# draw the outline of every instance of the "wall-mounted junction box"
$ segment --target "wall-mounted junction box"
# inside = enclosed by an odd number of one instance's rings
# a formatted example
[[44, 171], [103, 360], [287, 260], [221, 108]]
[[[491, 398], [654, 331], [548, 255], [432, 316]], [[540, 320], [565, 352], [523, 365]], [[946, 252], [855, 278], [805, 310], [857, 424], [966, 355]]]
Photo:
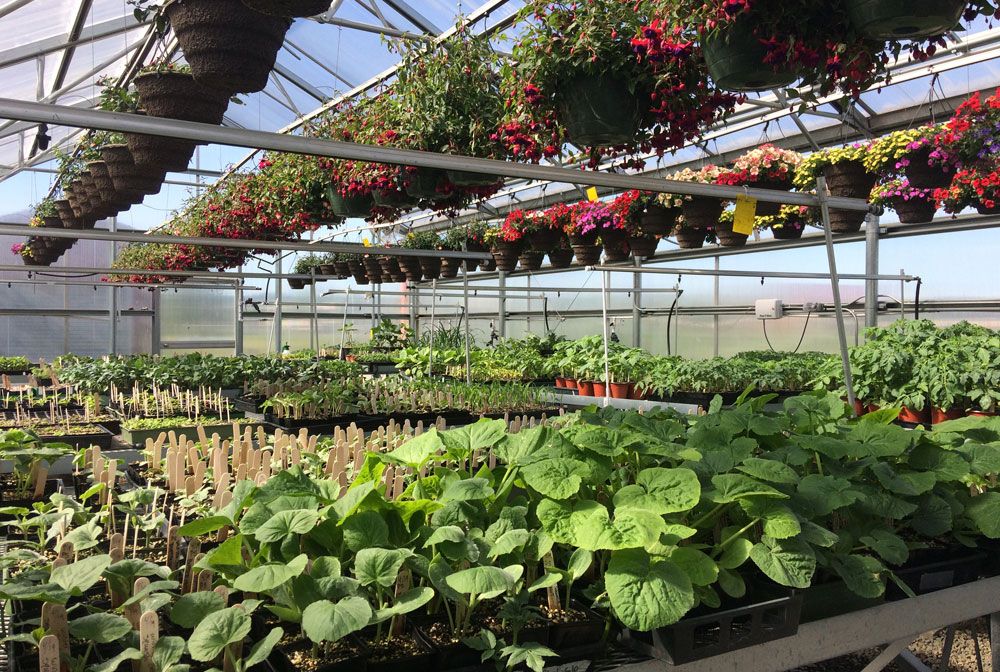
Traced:
[[757, 319], [781, 319], [783, 316], [783, 302], [779, 299], [760, 299], [755, 302], [755, 314]]

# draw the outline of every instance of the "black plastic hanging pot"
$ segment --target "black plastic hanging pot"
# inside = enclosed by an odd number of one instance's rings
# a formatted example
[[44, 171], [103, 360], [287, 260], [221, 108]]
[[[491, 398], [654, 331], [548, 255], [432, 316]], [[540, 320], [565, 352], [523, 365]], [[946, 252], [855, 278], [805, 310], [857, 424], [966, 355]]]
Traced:
[[780, 66], [775, 70], [775, 64], [764, 62], [768, 52], [753, 32], [751, 26], [745, 22], [737, 21], [724, 28], [717, 36], [706, 39], [703, 47], [704, 57], [713, 81], [721, 89], [733, 91], [761, 91], [785, 87], [793, 83], [797, 78], [796, 73], [789, 68]]
[[865, 37], [876, 39], [923, 38], [940, 35], [954, 28], [958, 25], [967, 4], [967, 0], [847, 0], [846, 4], [853, 24]]
[[371, 194], [364, 194], [356, 196], [345, 197], [340, 194], [333, 185], [328, 185], [327, 190], [327, 196], [332, 212], [339, 217], [348, 217], [365, 218], [370, 216], [373, 205], [373, 200]]
[[558, 100], [562, 117], [569, 139], [576, 145], [582, 147], [612, 147], [625, 144], [635, 139], [640, 125], [642, 109], [638, 97], [630, 91], [625, 81], [609, 73], [598, 76], [580, 75], [565, 84], [558, 93]]
[[444, 187], [447, 181], [447, 176], [444, 170], [420, 167], [414, 171], [405, 171], [405, 193], [412, 198], [426, 200], [436, 200], [445, 196]]

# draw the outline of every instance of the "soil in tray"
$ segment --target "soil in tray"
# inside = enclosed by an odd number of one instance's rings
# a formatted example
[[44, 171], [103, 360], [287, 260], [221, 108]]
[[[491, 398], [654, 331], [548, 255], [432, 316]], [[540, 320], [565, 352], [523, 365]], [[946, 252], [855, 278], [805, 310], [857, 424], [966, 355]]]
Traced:
[[361, 640], [366, 650], [367, 665], [368, 669], [388, 670], [394, 665], [406, 665], [409, 672], [417, 672], [421, 670], [430, 670], [433, 665], [433, 653], [412, 634], [407, 634], [400, 637], [388, 637], [375, 641], [362, 637]]
[[345, 638], [331, 645], [326, 652], [320, 651], [319, 657], [313, 657], [313, 648], [311, 642], [299, 639], [287, 645], [279, 645], [278, 653], [274, 658], [278, 672], [294, 672], [298, 670], [305, 672], [317, 672], [321, 670], [340, 669], [347, 670], [360, 667], [363, 654], [360, 644], [350, 638]]

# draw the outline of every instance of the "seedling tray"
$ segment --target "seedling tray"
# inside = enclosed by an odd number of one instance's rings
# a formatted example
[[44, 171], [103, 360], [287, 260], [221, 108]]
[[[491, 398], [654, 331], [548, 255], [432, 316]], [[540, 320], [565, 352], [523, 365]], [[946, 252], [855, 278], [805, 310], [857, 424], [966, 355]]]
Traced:
[[[155, 441], [161, 433], [169, 434], [172, 430], [178, 437], [184, 433], [188, 439], [197, 441], [197, 425], [185, 425], [157, 429], [129, 430], [123, 427], [121, 431], [123, 441], [134, 446], [144, 446], [147, 438], [151, 438]], [[213, 434], [217, 434], [223, 439], [232, 439], [232, 423], [204, 425], [205, 434], [210, 438]], [[243, 432], [249, 426], [255, 433], [258, 426], [267, 426], [262, 423], [247, 423], [238, 425]]]
[[76, 450], [84, 449], [93, 446], [98, 446], [103, 450], [110, 450], [113, 434], [102, 427], [100, 432], [86, 434], [41, 436], [43, 443], [65, 443], [71, 446]]
[[[919, 595], [964, 584], [977, 580], [986, 567], [989, 555], [982, 551], [961, 546], [956, 548], [938, 549], [930, 549], [912, 552], [910, 562], [898, 569], [894, 569], [894, 574], [909, 587], [915, 594]], [[893, 581], [887, 582], [886, 600], [906, 599], [906, 595]]]
[[873, 607], [885, 602], [885, 594], [875, 598], [865, 598], [850, 590], [844, 582], [838, 579], [816, 584], [798, 592], [803, 596], [800, 623], [811, 622]]
[[247, 413], [262, 413], [261, 403], [266, 399], [263, 397], [259, 397], [246, 395], [242, 395], [233, 399], [232, 404], [232, 408], [239, 411]]
[[795, 635], [799, 625], [802, 596], [788, 589], [771, 591], [757, 590], [758, 598], [750, 603], [685, 618], [675, 624], [648, 632], [640, 632], [623, 628], [622, 642], [643, 654], [677, 665]]

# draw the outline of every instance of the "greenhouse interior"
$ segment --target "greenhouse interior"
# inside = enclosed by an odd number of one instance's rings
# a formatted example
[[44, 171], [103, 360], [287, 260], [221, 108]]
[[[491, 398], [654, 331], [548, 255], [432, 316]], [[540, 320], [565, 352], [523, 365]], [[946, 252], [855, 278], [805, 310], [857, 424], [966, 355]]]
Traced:
[[0, 1], [0, 672], [480, 672], [514, 670], [574, 672], [1000, 671], [1000, 287], [990, 279], [1000, 250], [1000, 2], [993, 0], [54, 0]]

